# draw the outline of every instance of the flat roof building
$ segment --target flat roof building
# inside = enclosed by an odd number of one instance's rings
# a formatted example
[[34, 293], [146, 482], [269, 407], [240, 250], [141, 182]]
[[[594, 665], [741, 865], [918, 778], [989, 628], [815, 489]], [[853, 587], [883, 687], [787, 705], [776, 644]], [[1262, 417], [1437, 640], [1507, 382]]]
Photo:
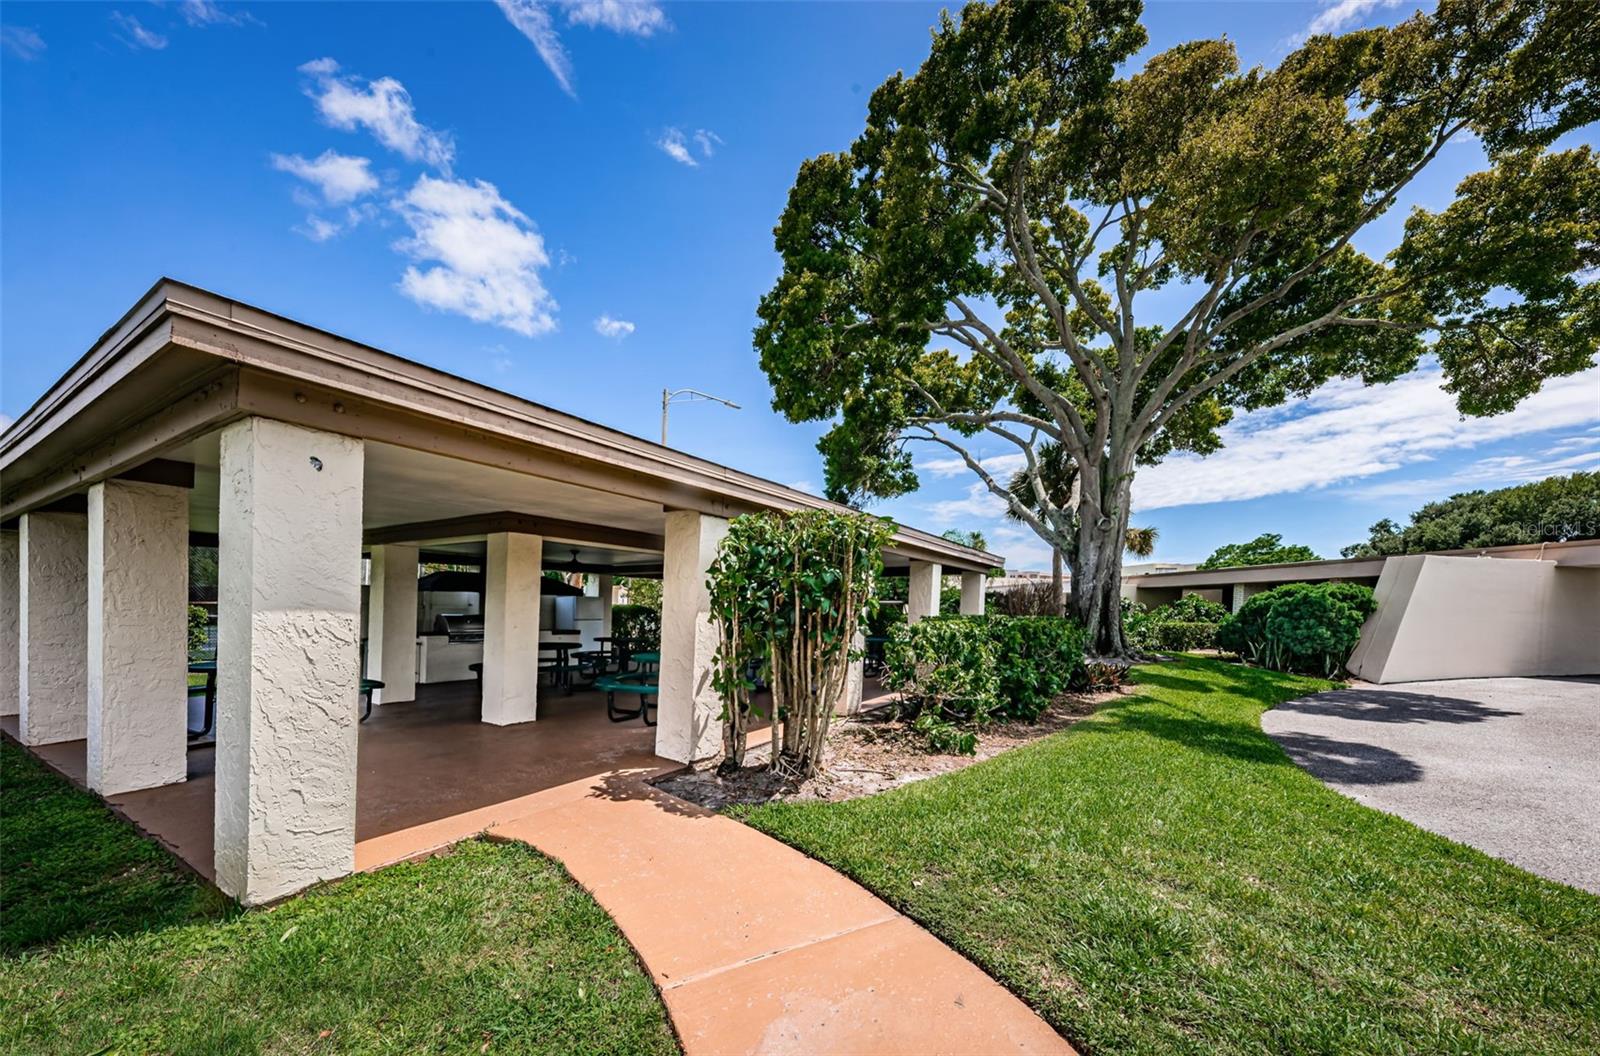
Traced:
[[[819, 498], [440, 371], [187, 284], [162, 279], [0, 437], [0, 717], [27, 746], [83, 742], [85, 782], [108, 797], [185, 781], [187, 560], [191, 541], [218, 546], [217, 655], [212, 869], [219, 887], [248, 904], [269, 900], [355, 868], [360, 680], [382, 681], [381, 705], [414, 700], [427, 651], [418, 641], [418, 560], [459, 560], [482, 569], [481, 723], [512, 727], [540, 719], [540, 646], [548, 632], [540, 582], [551, 565], [598, 579], [590, 638], [609, 636], [612, 577], [661, 577], [664, 594], [654, 755], [683, 763], [718, 751], [720, 704], [708, 680], [713, 647], [704, 576], [730, 517], [751, 511], [839, 508]], [[962, 573], [963, 611], [981, 611], [983, 574], [1004, 559], [901, 524], [882, 556], [890, 573], [911, 576], [911, 616], [937, 613], [941, 573]], [[363, 592], [363, 555], [370, 558], [370, 586]], [[441, 652], [438, 669], [461, 671]]]

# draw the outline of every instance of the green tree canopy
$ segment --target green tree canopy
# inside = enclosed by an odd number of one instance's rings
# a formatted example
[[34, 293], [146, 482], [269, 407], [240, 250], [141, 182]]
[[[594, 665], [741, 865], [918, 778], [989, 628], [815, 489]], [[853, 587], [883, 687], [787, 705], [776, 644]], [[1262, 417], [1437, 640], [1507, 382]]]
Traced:
[[1411, 515], [1410, 524], [1403, 527], [1386, 518], [1371, 526], [1369, 540], [1342, 548], [1344, 557], [1370, 557], [1517, 544], [1600, 538], [1600, 472], [1581, 472], [1489, 491], [1459, 493], [1445, 500], [1428, 503]]
[[1319, 555], [1309, 547], [1295, 544], [1283, 544], [1281, 534], [1265, 533], [1248, 542], [1222, 545], [1198, 566], [1202, 569], [1213, 569], [1318, 560]]
[[[779, 410], [792, 419], [833, 422], [822, 441], [830, 497], [858, 503], [916, 487], [909, 440], [945, 447], [1072, 565], [1074, 606], [1100, 652], [1122, 653], [1119, 570], [1135, 468], [1179, 449], [1209, 453], [1233, 411], [1281, 404], [1339, 376], [1383, 383], [1413, 369], [1431, 349], [1464, 414], [1503, 412], [1551, 377], [1592, 364], [1600, 325], [1600, 166], [1588, 147], [1552, 150], [1559, 137], [1600, 117], [1600, 56], [1595, 5], [1524, 0], [1449, 0], [1396, 26], [1309, 39], [1274, 68], [1241, 69], [1230, 41], [1194, 40], [1129, 65], [1147, 40], [1135, 0], [1002, 1], [943, 16], [921, 70], [891, 77], [871, 95], [865, 130], [848, 150], [804, 161], [774, 235], [783, 273], [761, 303], [755, 340]], [[1358, 240], [1453, 138], [1470, 133], [1484, 146], [1490, 167], [1461, 181], [1448, 207], [1413, 211], [1387, 256], [1358, 250]], [[1034, 496], [1025, 502], [983, 466], [983, 443], [1021, 454]], [[1067, 509], [1042, 480], [1040, 450], [1053, 443], [1076, 468], [1080, 485]]]

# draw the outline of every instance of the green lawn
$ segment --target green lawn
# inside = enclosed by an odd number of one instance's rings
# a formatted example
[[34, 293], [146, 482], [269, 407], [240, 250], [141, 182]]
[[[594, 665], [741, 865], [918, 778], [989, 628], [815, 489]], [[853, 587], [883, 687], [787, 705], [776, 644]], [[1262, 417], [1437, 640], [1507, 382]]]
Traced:
[[658, 996], [611, 920], [555, 863], [522, 846], [468, 841], [450, 855], [351, 878], [263, 911], [240, 912], [181, 870], [161, 851], [7, 742], [0, 758], [0, 1053], [149, 1053], [668, 1053], [678, 1051]]
[[1259, 730], [1259, 715], [1272, 704], [1323, 688], [1326, 684], [1207, 660], [1140, 667], [1139, 690], [1062, 734], [952, 774], [855, 802], [769, 805], [743, 813], [749, 822], [856, 877], [1001, 979], [1088, 1053], [1248, 1052], [1265, 1053], [1600, 1052], [1600, 899], [1538, 878], [1343, 798], [1302, 772]]

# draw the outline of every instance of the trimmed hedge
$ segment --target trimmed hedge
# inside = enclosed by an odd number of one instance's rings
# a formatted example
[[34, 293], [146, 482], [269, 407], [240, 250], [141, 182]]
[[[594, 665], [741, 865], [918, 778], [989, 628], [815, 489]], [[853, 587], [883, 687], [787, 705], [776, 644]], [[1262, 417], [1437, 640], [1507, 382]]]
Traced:
[[1032, 722], [1067, 688], [1082, 662], [1087, 635], [1079, 624], [1062, 616], [940, 616], [897, 628], [886, 650], [889, 686], [920, 706], [935, 704], [951, 720], [981, 721], [991, 715]]
[[1358, 584], [1331, 582], [1314, 584], [1301, 583], [1287, 584], [1251, 597], [1218, 628], [1217, 644], [1249, 661], [1272, 669], [1328, 677], [1338, 675], [1357, 643], [1363, 623], [1377, 608], [1373, 590]]
[[1190, 651], [1198, 649], [1212, 649], [1217, 647], [1217, 635], [1220, 624], [1216, 622], [1171, 622], [1154, 622], [1149, 629], [1149, 635], [1153, 640], [1154, 648], [1173, 651]]

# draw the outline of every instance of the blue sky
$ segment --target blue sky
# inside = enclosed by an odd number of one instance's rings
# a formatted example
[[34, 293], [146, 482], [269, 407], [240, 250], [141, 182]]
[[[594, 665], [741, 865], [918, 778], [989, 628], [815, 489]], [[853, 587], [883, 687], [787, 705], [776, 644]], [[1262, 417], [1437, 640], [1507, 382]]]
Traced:
[[[815, 489], [822, 479], [816, 424], [791, 425], [769, 410], [770, 391], [750, 345], [756, 303], [778, 274], [770, 234], [800, 161], [848, 145], [861, 128], [868, 93], [888, 75], [920, 64], [939, 4], [641, 3], [217, 4], [168, 3], [4, 5], [0, 22], [0, 416], [18, 416], [159, 276], [167, 274], [643, 436], [656, 437], [661, 387], [695, 386], [742, 404], [740, 412], [702, 403], [673, 409], [672, 445], [773, 479]], [[1136, 520], [1161, 529], [1159, 559], [1196, 561], [1218, 545], [1273, 530], [1330, 556], [1377, 520], [1455, 491], [1600, 466], [1600, 373], [1563, 380], [1508, 417], [1461, 422], [1428, 370], [1380, 391], [1336, 384], [1303, 404], [1237, 419], [1226, 451], [1205, 461], [1180, 457], [1141, 476]], [[1275, 64], [1313, 23], [1333, 30], [1401, 18], [1410, 7], [1381, 0], [1324, 3], [1152, 3], [1145, 14], [1153, 52], [1191, 38], [1227, 34], [1248, 63]], [[923, 489], [880, 508], [922, 528], [981, 528], [1015, 567], [1041, 567], [1045, 549], [999, 517], [994, 503], [929, 451]], [[1407, 201], [1441, 207], [1458, 179], [1483, 164], [1475, 145], [1453, 145]], [[1397, 210], [1364, 247], [1382, 252], [1404, 213]]]

